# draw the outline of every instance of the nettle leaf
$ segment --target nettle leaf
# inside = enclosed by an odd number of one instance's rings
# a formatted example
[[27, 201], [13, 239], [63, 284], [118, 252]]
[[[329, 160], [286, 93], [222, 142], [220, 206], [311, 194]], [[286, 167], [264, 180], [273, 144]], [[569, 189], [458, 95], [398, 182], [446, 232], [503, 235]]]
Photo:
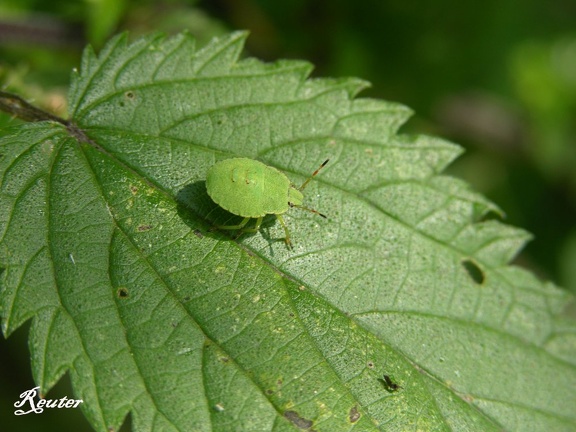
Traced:
[[[70, 97], [70, 126], [47, 121], [18, 128], [2, 141], [0, 212], [3, 332], [8, 335], [31, 318], [30, 342], [33, 375], [44, 394], [68, 371], [87, 418], [98, 431], [116, 430], [130, 413], [135, 431], [242, 430], [472, 430], [567, 431], [576, 429], [576, 325], [561, 314], [570, 296], [509, 263], [530, 236], [487, 217], [500, 210], [459, 180], [440, 175], [462, 149], [438, 138], [397, 134], [411, 112], [398, 104], [355, 97], [367, 84], [357, 79], [309, 79], [310, 64], [293, 60], [266, 64], [253, 59], [239, 60], [245, 33], [232, 33], [199, 50], [187, 33], [169, 39], [154, 35], [128, 44], [125, 36], [112, 39], [98, 56], [87, 49], [79, 72], [73, 73]], [[290, 251], [283, 242], [283, 229], [270, 215], [260, 231], [234, 239], [234, 233], [209, 231], [214, 225], [241, 221], [214, 204], [205, 191], [206, 172], [216, 161], [238, 156], [253, 158], [279, 169], [298, 185], [328, 157], [331, 163], [306, 188], [304, 204], [328, 214], [327, 220], [293, 208], [285, 216], [295, 247]]]

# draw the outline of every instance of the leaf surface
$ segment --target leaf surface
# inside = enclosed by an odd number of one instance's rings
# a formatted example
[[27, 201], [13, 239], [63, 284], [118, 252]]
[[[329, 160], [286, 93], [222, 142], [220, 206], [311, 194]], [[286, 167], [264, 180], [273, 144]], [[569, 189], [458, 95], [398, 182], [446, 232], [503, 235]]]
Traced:
[[[576, 429], [576, 325], [561, 314], [572, 297], [509, 263], [530, 236], [525, 232], [485, 217], [500, 210], [460, 181], [440, 174], [461, 151], [459, 147], [437, 138], [398, 134], [411, 111], [394, 103], [355, 97], [368, 84], [358, 79], [309, 79], [309, 63], [284, 60], [269, 65], [250, 58], [239, 61], [245, 33], [232, 33], [198, 50], [187, 33], [169, 39], [154, 35], [128, 44], [125, 35], [112, 39], [98, 55], [87, 49], [79, 72], [73, 74], [70, 96], [70, 127], [47, 122], [20, 127], [1, 142], [0, 243], [2, 327], [7, 336], [31, 317], [30, 343], [34, 378], [45, 394], [67, 370], [88, 419], [97, 430], [118, 429], [129, 412], [135, 430], [428, 430], [498, 430], [567, 431]], [[235, 239], [232, 233], [209, 231], [216, 224], [237, 224], [241, 219], [218, 208], [207, 195], [204, 182], [208, 168], [220, 160], [237, 156], [254, 158], [283, 171], [299, 186], [327, 157], [331, 163], [306, 187], [304, 204], [329, 216], [327, 220], [293, 208], [285, 215], [295, 246], [289, 251], [283, 241], [283, 230], [273, 216], [266, 218], [261, 231]], [[384, 375], [400, 387], [387, 387]]]

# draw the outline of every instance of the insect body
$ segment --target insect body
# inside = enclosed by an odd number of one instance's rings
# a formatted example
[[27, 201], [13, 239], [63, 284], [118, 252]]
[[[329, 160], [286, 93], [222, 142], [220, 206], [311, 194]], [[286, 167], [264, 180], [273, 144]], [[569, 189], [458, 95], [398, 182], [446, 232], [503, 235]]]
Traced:
[[378, 381], [380, 381], [386, 390], [390, 393], [395, 392], [402, 388], [403, 387], [398, 384], [394, 382], [393, 382], [389, 375], [383, 375], [383, 378], [378, 378]]
[[[216, 229], [233, 230], [240, 230], [240, 232], [257, 232], [265, 215], [274, 214], [284, 229], [286, 245], [291, 248], [291, 242], [288, 229], [281, 215], [292, 207], [300, 208], [317, 214], [325, 218], [327, 217], [315, 210], [302, 206], [303, 198], [303, 190], [314, 176], [327, 164], [327, 160], [298, 188], [291, 183], [287, 176], [275, 168], [264, 164], [256, 160], [245, 158], [234, 158], [218, 162], [209, 169], [206, 180], [207, 191], [212, 200], [225, 210], [244, 218], [238, 225], [217, 226]], [[250, 219], [256, 219], [255, 228], [244, 228]]]

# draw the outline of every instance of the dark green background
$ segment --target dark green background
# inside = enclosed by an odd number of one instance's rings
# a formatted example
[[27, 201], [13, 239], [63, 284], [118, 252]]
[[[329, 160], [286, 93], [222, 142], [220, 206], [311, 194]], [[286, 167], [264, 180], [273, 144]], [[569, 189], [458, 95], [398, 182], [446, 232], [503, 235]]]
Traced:
[[[65, 117], [65, 97], [71, 68], [79, 66], [82, 47], [89, 42], [98, 49], [111, 34], [128, 29], [134, 36], [159, 30], [172, 34], [186, 28], [204, 43], [214, 36], [234, 29], [248, 29], [247, 54], [268, 61], [283, 58], [306, 59], [315, 65], [313, 76], [356, 76], [370, 81], [374, 86], [360, 95], [401, 102], [417, 112], [402, 131], [438, 135], [463, 145], [468, 151], [448, 169], [448, 173], [462, 178], [505, 210], [507, 223], [525, 228], [536, 236], [516, 261], [546, 278], [576, 293], [576, 2], [569, 0], [488, 0], [480, 3], [457, 0], [414, 1], [346, 0], [304, 1], [251, 0], [159, 1], [112, 0], [84, 1], [4, 0], [0, 6], [0, 86]], [[21, 392], [33, 387], [26, 343], [27, 329], [22, 328], [7, 340], [0, 338], [0, 418], [9, 431], [90, 430], [79, 410], [57, 410], [39, 415], [13, 416], [13, 404]], [[49, 394], [49, 398], [72, 396], [67, 377]], [[18, 122], [0, 113], [0, 127]]]

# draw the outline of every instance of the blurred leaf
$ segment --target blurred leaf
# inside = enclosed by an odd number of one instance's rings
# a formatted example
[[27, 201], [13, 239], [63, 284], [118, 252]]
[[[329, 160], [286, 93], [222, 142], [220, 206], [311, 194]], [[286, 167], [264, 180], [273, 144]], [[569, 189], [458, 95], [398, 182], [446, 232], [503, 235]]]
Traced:
[[86, 19], [88, 38], [93, 43], [99, 46], [106, 40], [117, 27], [120, 20], [127, 6], [127, 0], [85, 0], [87, 4], [86, 13]]
[[[576, 80], [574, 71], [576, 70], [576, 39], [562, 39], [551, 43], [533, 42], [521, 44], [513, 54], [510, 62], [512, 76], [519, 99], [523, 102], [530, 117], [531, 136], [530, 147], [535, 165], [549, 177], [555, 179], [566, 177], [572, 177], [572, 186], [576, 185], [576, 178], [573, 167], [576, 162], [576, 148], [574, 120], [576, 113]], [[576, 197], [576, 188], [573, 187], [573, 196]]]
[[576, 263], [576, 231], [574, 230], [567, 234], [565, 241], [565, 245], [560, 256], [560, 273], [564, 282], [566, 287], [570, 289], [574, 293], [576, 293], [576, 266], [573, 264]]
[[[34, 378], [45, 394], [68, 369], [88, 420], [99, 430], [117, 429], [130, 411], [134, 430], [490, 430], [568, 431], [576, 428], [576, 325], [559, 314], [571, 297], [508, 263], [529, 237], [524, 231], [482, 218], [500, 210], [460, 181], [439, 174], [461, 152], [457, 146], [435, 138], [396, 134], [411, 112], [393, 103], [354, 97], [367, 83], [355, 79], [309, 80], [310, 64], [288, 60], [266, 65], [253, 59], [238, 60], [246, 34], [232, 33], [199, 50], [186, 33], [168, 40], [156, 35], [127, 44], [125, 36], [112, 39], [98, 56], [86, 50], [80, 72], [73, 76], [69, 103], [72, 124], [38, 123], [16, 129], [0, 146], [0, 245], [2, 326], [6, 336], [32, 317], [30, 340]], [[204, 181], [207, 169], [218, 160], [242, 155], [282, 169], [298, 185], [328, 156], [332, 162], [306, 190], [305, 203], [330, 216], [327, 221], [292, 209], [286, 216], [296, 246], [292, 252], [284, 246], [282, 228], [271, 218], [260, 232], [234, 241], [226, 234], [207, 231], [215, 222], [236, 219], [217, 207], [206, 195]]]

